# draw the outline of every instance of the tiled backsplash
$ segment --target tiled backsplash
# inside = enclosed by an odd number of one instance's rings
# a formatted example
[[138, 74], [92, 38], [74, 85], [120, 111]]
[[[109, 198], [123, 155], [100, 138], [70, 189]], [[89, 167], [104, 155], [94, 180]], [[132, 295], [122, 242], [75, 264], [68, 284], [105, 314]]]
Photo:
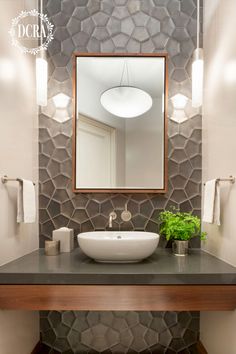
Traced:
[[[196, 44], [196, 0], [49, 0], [44, 2], [45, 10], [55, 27], [54, 39], [48, 49], [49, 75], [49, 98], [47, 107], [43, 107], [39, 119], [40, 130], [39, 134], [40, 150], [39, 160], [40, 184], [40, 217], [40, 234], [41, 246], [44, 246], [44, 240], [51, 237], [53, 229], [63, 226], [68, 226], [75, 229], [76, 233], [84, 231], [104, 229], [108, 226], [108, 216], [111, 210], [117, 211], [118, 217], [114, 224], [118, 230], [137, 230], [158, 231], [158, 215], [160, 211], [173, 205], [184, 211], [191, 211], [200, 216], [201, 206], [201, 117], [191, 107], [191, 57]], [[71, 155], [72, 117], [72, 104], [63, 112], [58, 113], [51, 97], [62, 92], [72, 97], [72, 55], [73, 51], [88, 52], [167, 52], [169, 69], [169, 116], [171, 116], [172, 108], [170, 98], [180, 92], [189, 98], [186, 110], [188, 119], [180, 124], [169, 119], [168, 128], [169, 158], [168, 162], [169, 184], [168, 191], [165, 195], [119, 194], [73, 194], [71, 187], [72, 166]], [[64, 325], [60, 314], [55, 313], [56, 323], [46, 330], [42, 328], [44, 341], [47, 335], [53, 335], [55, 343], [63, 343], [67, 334], [63, 332]], [[146, 333], [152, 337], [153, 333], [147, 330], [148, 325], [142, 323], [140, 313], [136, 313], [138, 327], [130, 334], [140, 339], [139, 349], [127, 344], [127, 351], [134, 353], [143, 351], [142, 344]], [[133, 216], [131, 221], [127, 223], [122, 222], [120, 215], [127, 200], [129, 209]], [[74, 340], [78, 342], [87, 340], [87, 353], [92, 346], [91, 334], [97, 334], [92, 329], [82, 338], [80, 334]], [[191, 346], [184, 339], [185, 330], [181, 330], [177, 321], [179, 330], [176, 341], [186, 348]], [[152, 329], [157, 335], [161, 330], [162, 315], [148, 313], [144, 316], [161, 318]], [[196, 340], [198, 328], [189, 328], [190, 333]], [[177, 352], [177, 350], [167, 345], [167, 353]], [[187, 319], [184, 327], [188, 327], [188, 314], [182, 316]], [[109, 346], [109, 353], [116, 352], [112, 349], [113, 341]], [[108, 332], [114, 330], [111, 325], [107, 323]], [[196, 238], [192, 244], [199, 247], [199, 242]], [[72, 326], [70, 333], [77, 335]], [[128, 313], [123, 319], [128, 323]], [[101, 335], [101, 340], [106, 340], [106, 336]], [[67, 353], [73, 353], [72, 346]], [[145, 353], [151, 352], [145, 346]], [[61, 328], [60, 335], [57, 331], [57, 327]], [[73, 312], [69, 312], [67, 316], [73, 316]], [[104, 329], [98, 324], [102, 334]], [[153, 345], [158, 345], [154, 340]]]
[[[200, 196], [201, 180], [201, 118], [191, 107], [191, 84], [190, 77], [191, 57], [195, 46], [196, 34], [196, 9], [195, 2], [191, 0], [182, 1], [176, 0], [101, 0], [89, 0], [59, 1], [45, 1], [45, 9], [55, 27], [54, 39], [48, 48], [49, 74], [49, 99], [47, 107], [43, 107], [40, 116], [40, 154], [39, 158], [40, 174], [40, 229], [41, 247], [46, 238], [50, 238], [53, 229], [67, 225], [79, 232], [107, 228], [109, 212], [115, 209], [119, 218], [114, 222], [115, 228], [124, 230], [135, 229], [153, 231], [158, 231], [157, 219], [159, 211], [172, 205], [186, 211], [192, 211], [199, 215], [201, 204]], [[73, 51], [92, 52], [157, 52], [166, 51], [169, 56], [169, 98], [180, 92], [189, 98], [186, 113], [189, 119], [180, 125], [169, 119], [168, 133], [169, 137], [169, 161], [168, 165], [169, 181], [168, 193], [164, 195], [73, 194], [71, 188], [72, 164], [71, 159], [72, 113], [72, 104], [59, 115], [51, 98], [62, 91], [71, 97], [72, 85], [72, 55]], [[119, 215], [128, 199], [128, 206], [134, 218], [128, 223], [122, 222]], [[173, 109], [169, 103], [169, 116]]]

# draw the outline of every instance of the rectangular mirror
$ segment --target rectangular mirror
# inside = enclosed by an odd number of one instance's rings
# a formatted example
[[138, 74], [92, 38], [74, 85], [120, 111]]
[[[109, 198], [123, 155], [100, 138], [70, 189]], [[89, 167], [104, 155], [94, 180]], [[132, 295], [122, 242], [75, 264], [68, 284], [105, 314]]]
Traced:
[[74, 65], [74, 109], [73, 178], [74, 192], [107, 192], [162, 193], [166, 192], [167, 186], [167, 64], [166, 54], [84, 54], [76, 53]]

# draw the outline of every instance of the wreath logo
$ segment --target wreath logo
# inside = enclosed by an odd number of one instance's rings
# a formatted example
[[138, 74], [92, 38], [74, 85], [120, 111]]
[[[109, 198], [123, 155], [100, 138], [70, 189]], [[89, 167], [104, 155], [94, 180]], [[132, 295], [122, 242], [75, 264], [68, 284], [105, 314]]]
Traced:
[[[21, 11], [19, 15], [16, 18], [12, 19], [11, 29], [9, 31], [12, 41], [12, 45], [16, 46], [21, 52], [25, 53], [29, 53], [35, 55], [42, 50], [46, 50], [49, 44], [53, 39], [53, 28], [54, 26], [50, 23], [48, 18], [46, 14], [39, 13], [36, 9], [28, 11]], [[31, 48], [24, 45], [19, 39], [24, 37], [27, 39], [36, 40], [40, 42], [40, 45], [34, 46]], [[35, 24], [30, 23], [26, 24], [26, 18], [31, 16], [31, 20], [35, 18]], [[42, 24], [39, 26], [38, 22]]]

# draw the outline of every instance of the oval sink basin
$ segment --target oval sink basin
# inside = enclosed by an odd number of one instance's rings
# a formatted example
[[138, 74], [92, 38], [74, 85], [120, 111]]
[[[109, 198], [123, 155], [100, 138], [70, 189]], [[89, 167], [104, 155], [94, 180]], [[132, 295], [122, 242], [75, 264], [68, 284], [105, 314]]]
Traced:
[[154, 252], [158, 244], [160, 236], [156, 233], [136, 231], [96, 231], [92, 232], [81, 233], [77, 236], [79, 245], [82, 251], [88, 256], [98, 262], [113, 263], [130, 263], [139, 262], [148, 257]]

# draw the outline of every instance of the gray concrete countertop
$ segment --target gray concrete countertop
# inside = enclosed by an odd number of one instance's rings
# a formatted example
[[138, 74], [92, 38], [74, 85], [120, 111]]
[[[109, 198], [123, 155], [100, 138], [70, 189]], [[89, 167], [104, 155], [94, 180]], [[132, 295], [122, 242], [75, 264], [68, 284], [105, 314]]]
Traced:
[[63, 253], [57, 256], [46, 256], [43, 249], [38, 250], [5, 265], [0, 267], [0, 284], [63, 284], [67, 285], [76, 284], [86, 285], [99, 284], [107, 285], [118, 284], [134, 285], [163, 284], [236, 284], [236, 268], [200, 250], [192, 250], [188, 256], [184, 257], [177, 257], [171, 254], [171, 250], [158, 248], [154, 254], [143, 262], [134, 264], [107, 264], [97, 263], [87, 257], [77, 248], [71, 253]]

